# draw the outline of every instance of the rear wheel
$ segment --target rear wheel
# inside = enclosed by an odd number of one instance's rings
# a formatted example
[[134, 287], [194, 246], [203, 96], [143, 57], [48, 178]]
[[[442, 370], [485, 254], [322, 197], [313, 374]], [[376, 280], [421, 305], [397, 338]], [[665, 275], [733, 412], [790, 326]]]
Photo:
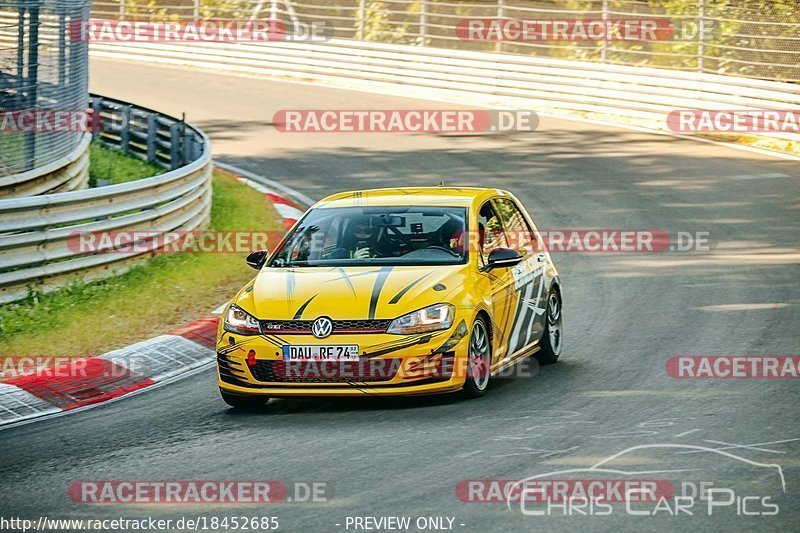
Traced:
[[562, 306], [559, 292], [554, 288], [548, 298], [545, 329], [541, 342], [541, 350], [536, 353], [535, 356], [538, 362], [543, 365], [556, 363], [562, 351], [563, 341], [562, 310]]
[[472, 398], [483, 396], [488, 386], [490, 376], [491, 354], [491, 345], [486, 322], [482, 317], [477, 317], [473, 325], [468, 349], [467, 376], [463, 390], [463, 392], [467, 397]]
[[265, 405], [269, 398], [265, 396], [247, 396], [232, 394], [221, 390], [220, 392], [223, 400], [230, 406], [237, 409], [247, 409], [254, 410], [262, 407]]

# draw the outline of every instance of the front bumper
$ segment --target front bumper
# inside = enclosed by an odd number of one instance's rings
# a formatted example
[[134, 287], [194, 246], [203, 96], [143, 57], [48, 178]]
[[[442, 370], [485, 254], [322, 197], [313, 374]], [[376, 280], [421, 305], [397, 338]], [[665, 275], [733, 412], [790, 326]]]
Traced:
[[[217, 346], [218, 382], [220, 389], [228, 393], [243, 395], [261, 395], [274, 397], [313, 396], [413, 395], [443, 393], [459, 390], [464, 386], [467, 357], [466, 324], [462, 320], [448, 330], [414, 335], [364, 334], [348, 334], [334, 335], [321, 341], [310, 335], [273, 335], [243, 336], [219, 330]], [[286, 344], [298, 345], [321, 344], [358, 344], [361, 355], [359, 361], [339, 362], [285, 362], [282, 357], [282, 346]]]

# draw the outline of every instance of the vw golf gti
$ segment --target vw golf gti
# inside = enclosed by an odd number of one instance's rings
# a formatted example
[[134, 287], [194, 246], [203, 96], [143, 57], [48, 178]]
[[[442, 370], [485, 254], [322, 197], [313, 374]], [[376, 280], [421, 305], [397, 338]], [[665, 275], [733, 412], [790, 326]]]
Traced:
[[533, 222], [513, 194], [499, 189], [427, 187], [337, 193], [317, 203], [304, 214], [271, 255], [263, 250], [252, 252], [246, 260], [259, 274], [237, 293], [222, 315], [216, 344], [219, 386], [223, 399], [233, 407], [257, 407], [271, 397], [306, 396], [407, 395], [461, 391], [470, 398], [483, 395], [492, 377], [534, 354], [541, 364], [556, 362], [562, 350], [562, 282]]

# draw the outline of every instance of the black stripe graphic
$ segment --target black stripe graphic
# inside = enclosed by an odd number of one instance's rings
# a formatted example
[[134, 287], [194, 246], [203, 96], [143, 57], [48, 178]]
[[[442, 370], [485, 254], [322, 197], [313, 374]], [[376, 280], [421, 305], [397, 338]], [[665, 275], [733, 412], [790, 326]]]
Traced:
[[428, 343], [435, 335], [429, 334], [413, 341], [371, 352], [364, 352], [363, 356], [371, 358], [383, 355], [414, 346]]
[[368, 318], [371, 320], [375, 318], [375, 313], [379, 297], [386, 280], [391, 272], [392, 267], [382, 267], [378, 273], [373, 289], [370, 302]]
[[531, 282], [529, 282], [519, 288], [517, 292], [518, 296], [518, 299], [513, 321], [509, 330], [508, 343], [509, 341], [507, 356], [517, 351], [519, 342], [512, 345], [514, 338], [514, 333], [517, 328], [518, 322], [522, 321], [519, 327], [524, 327], [524, 322], [528, 309], [526, 304], [525, 306], [525, 295]]
[[261, 335], [262, 339], [263, 338], [272, 344], [277, 347], [281, 347], [284, 346], [277, 341], [276, 342], [276, 337], [275, 337], [271, 335]]
[[293, 320], [300, 320], [303, 313], [307, 307], [311, 302], [318, 294], [315, 294], [310, 298], [298, 309], [293, 318]]
[[274, 334], [270, 335], [280, 343], [279, 345], [281, 346], [289, 344], [285, 339], [283, 339], [277, 335]]
[[390, 300], [389, 304], [395, 304], [414, 286], [425, 278], [431, 274], [431, 272], [425, 274], [416, 280], [412, 282], [405, 287], [399, 292]]
[[217, 349], [217, 353], [220, 353], [226, 355], [233, 352], [237, 350], [244, 345], [254, 341], [254, 338], [249, 338], [242, 341], [236, 343], [232, 345], [228, 344], [224, 346]]

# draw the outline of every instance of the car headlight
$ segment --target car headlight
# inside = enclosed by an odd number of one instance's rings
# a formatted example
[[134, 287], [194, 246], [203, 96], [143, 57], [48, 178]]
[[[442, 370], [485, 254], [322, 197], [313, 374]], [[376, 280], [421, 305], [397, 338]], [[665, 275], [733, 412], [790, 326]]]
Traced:
[[433, 305], [405, 315], [394, 320], [387, 329], [387, 333], [394, 334], [408, 334], [421, 333], [449, 329], [452, 325], [455, 313], [454, 305], [443, 303]]
[[261, 329], [260, 322], [254, 317], [242, 309], [232, 304], [226, 313], [223, 328], [227, 331], [244, 335], [253, 335], [261, 333]]

